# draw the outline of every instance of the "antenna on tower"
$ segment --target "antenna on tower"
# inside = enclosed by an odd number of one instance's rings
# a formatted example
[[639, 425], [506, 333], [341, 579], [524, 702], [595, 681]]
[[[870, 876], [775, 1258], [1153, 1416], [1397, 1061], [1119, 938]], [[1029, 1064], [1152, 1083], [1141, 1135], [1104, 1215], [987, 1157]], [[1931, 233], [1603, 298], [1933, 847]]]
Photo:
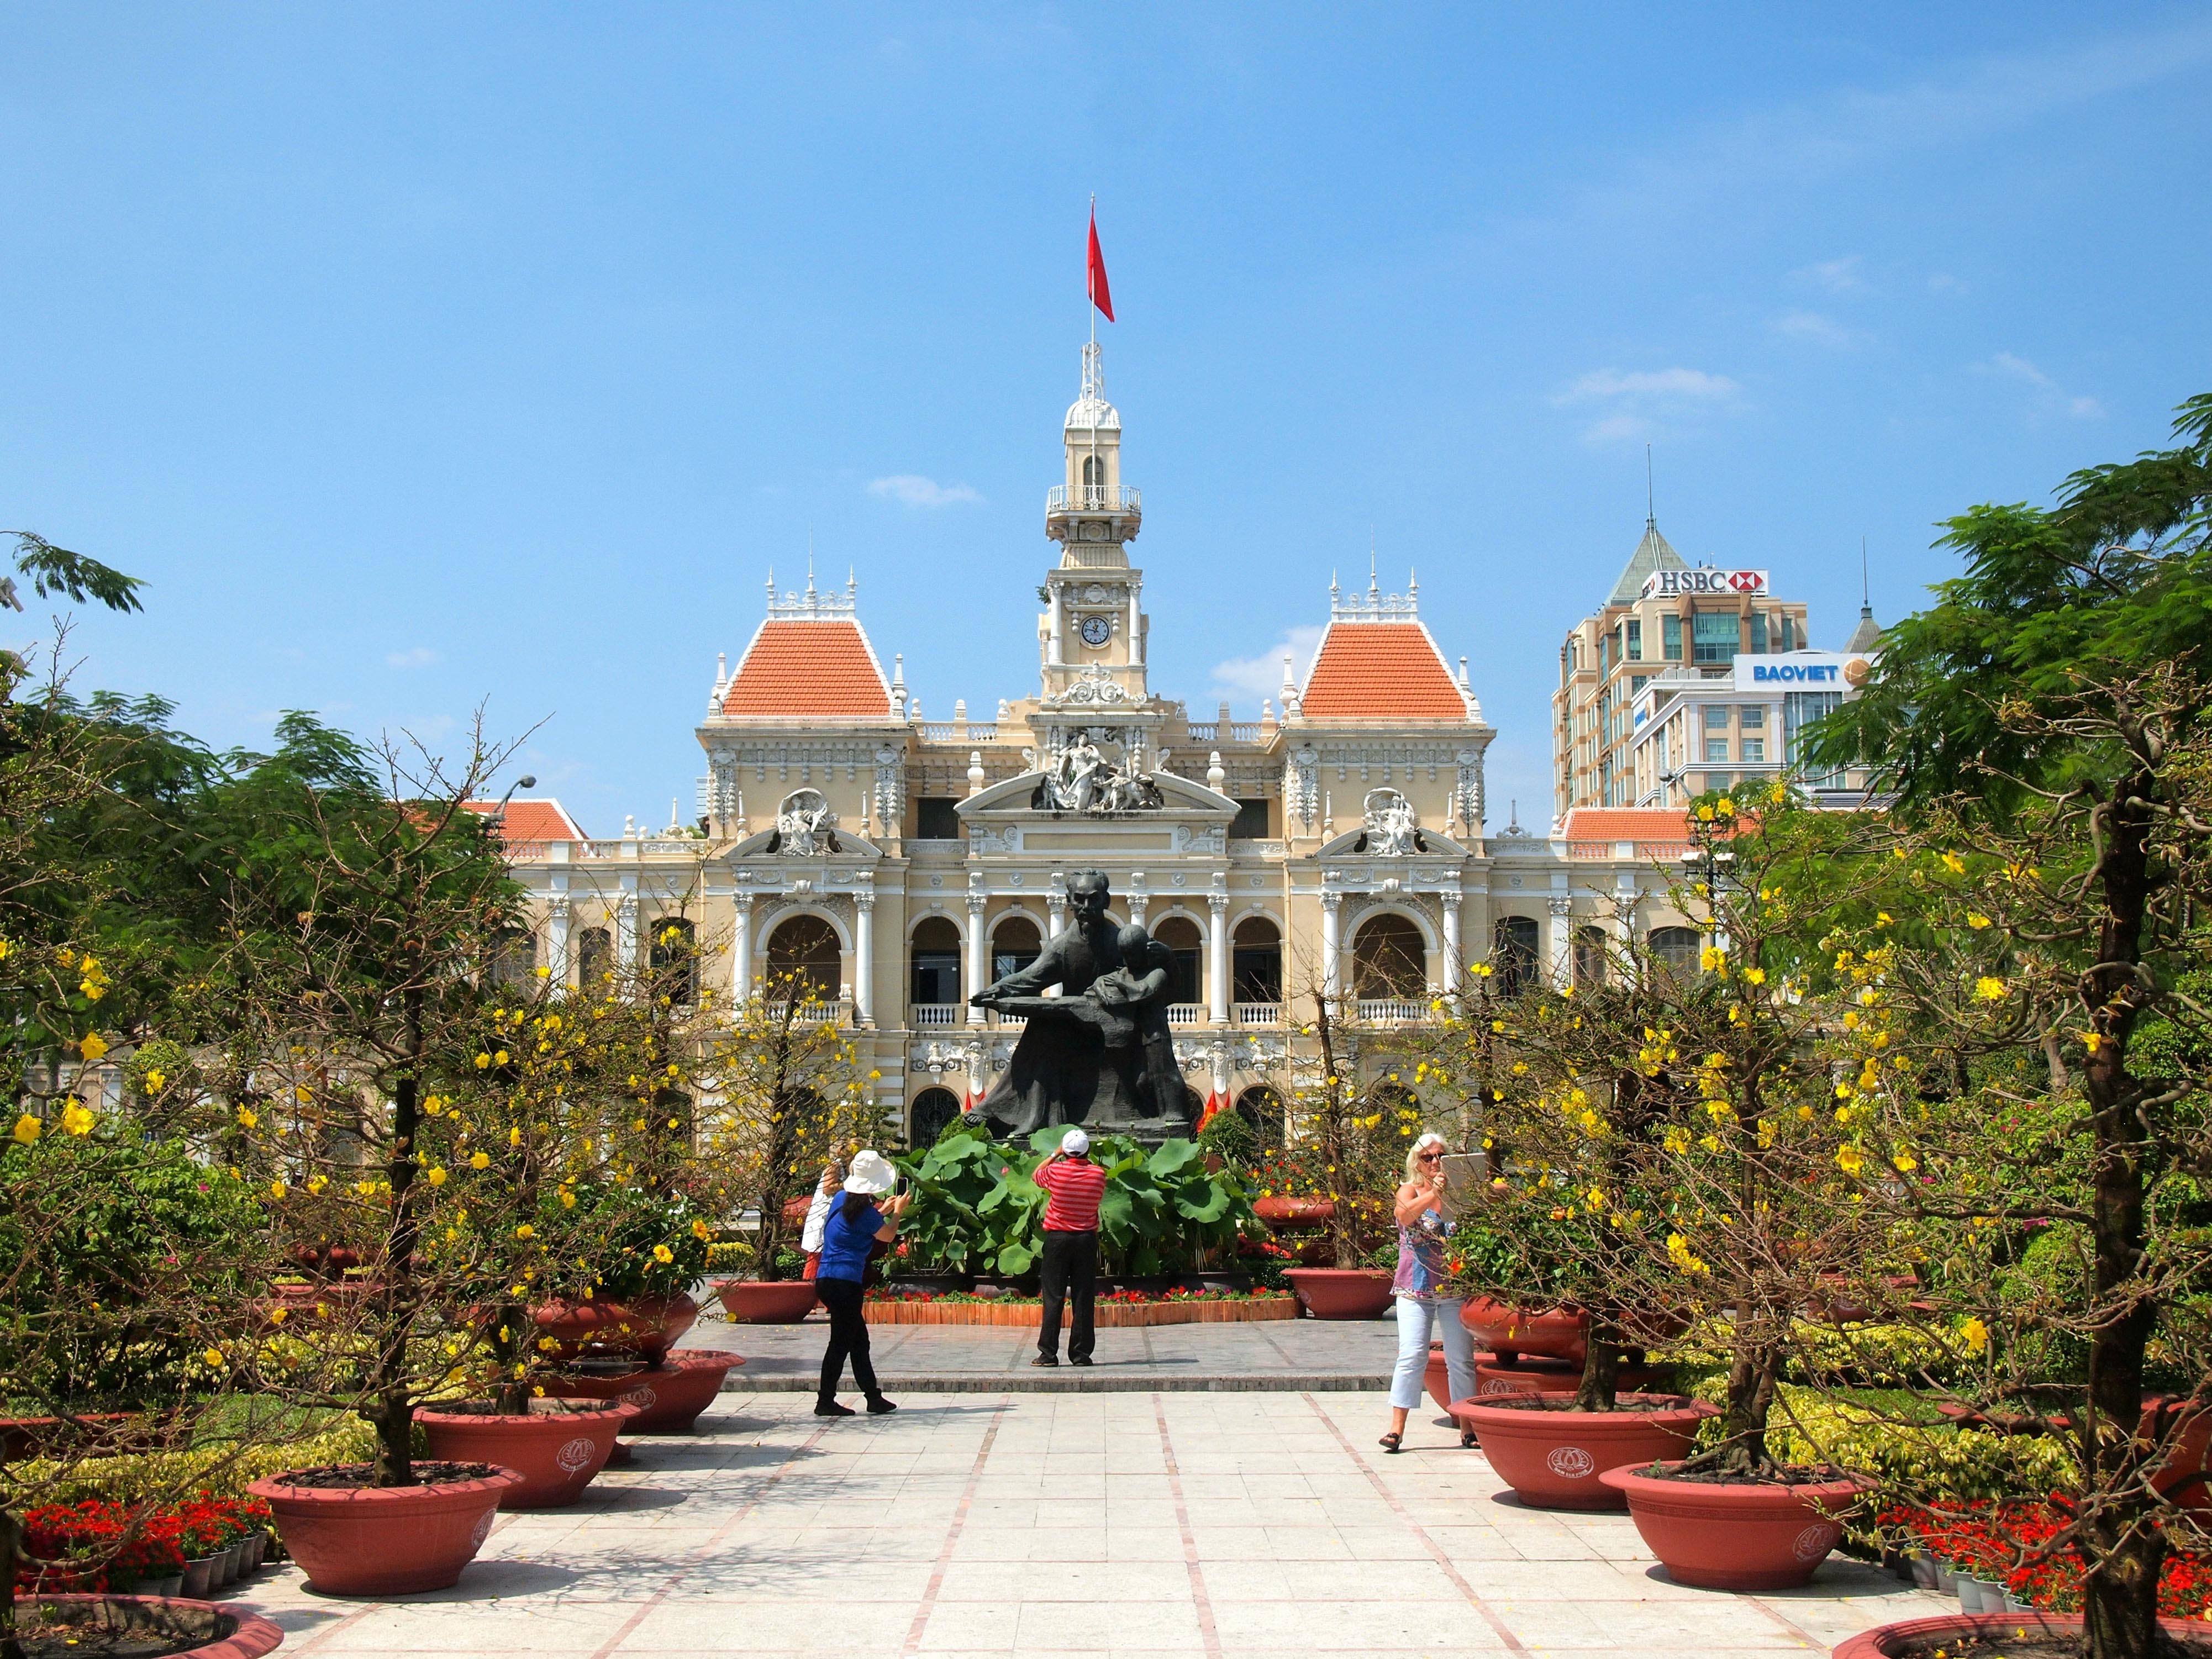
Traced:
[[1870, 588], [1866, 536], [1863, 533], [1862, 543], [1863, 609], [1870, 610]]
[[1652, 446], [1647, 441], [1647, 527], [1656, 527], [1656, 498], [1653, 478]]

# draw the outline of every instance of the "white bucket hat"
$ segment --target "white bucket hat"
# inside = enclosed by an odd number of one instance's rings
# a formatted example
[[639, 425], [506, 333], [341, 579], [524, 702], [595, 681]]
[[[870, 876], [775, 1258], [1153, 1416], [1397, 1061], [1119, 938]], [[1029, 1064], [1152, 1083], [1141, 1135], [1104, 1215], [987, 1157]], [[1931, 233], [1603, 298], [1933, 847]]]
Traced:
[[888, 1160], [871, 1149], [855, 1153], [842, 1188], [845, 1192], [872, 1195], [888, 1192], [896, 1184], [896, 1171]]
[[1090, 1146], [1090, 1139], [1085, 1132], [1079, 1128], [1070, 1128], [1063, 1137], [1060, 1143], [1060, 1152], [1069, 1156], [1086, 1155]]

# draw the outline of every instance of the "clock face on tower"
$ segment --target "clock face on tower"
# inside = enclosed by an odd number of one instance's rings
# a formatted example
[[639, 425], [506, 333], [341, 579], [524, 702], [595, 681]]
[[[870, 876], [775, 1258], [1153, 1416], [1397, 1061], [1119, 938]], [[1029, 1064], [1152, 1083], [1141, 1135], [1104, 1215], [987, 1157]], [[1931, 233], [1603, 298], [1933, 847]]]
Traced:
[[1082, 638], [1086, 644], [1094, 647], [1105, 646], [1110, 635], [1111, 627], [1109, 620], [1103, 616], [1093, 615], [1083, 620], [1080, 631]]

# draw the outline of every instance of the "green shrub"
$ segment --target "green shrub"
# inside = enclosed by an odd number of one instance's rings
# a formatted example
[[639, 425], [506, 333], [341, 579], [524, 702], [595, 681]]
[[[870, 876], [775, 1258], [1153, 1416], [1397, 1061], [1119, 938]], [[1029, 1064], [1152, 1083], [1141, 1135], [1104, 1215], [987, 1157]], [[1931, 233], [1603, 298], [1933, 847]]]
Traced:
[[252, 1481], [292, 1469], [365, 1462], [374, 1456], [376, 1437], [370, 1425], [353, 1416], [333, 1417], [299, 1438], [261, 1443], [217, 1443], [176, 1451], [85, 1460], [67, 1470], [33, 1462], [22, 1467], [21, 1485], [41, 1492], [43, 1502], [76, 1503], [91, 1498], [126, 1504], [171, 1498], [178, 1492], [205, 1489], [223, 1496], [240, 1496]]

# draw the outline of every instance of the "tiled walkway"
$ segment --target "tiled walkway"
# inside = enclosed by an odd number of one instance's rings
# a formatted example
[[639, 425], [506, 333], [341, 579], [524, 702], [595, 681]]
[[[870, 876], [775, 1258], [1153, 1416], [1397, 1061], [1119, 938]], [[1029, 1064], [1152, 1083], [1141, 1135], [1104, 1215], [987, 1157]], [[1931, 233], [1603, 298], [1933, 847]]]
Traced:
[[401, 1603], [363, 1606], [313, 1597], [286, 1566], [242, 1596], [290, 1632], [282, 1655], [717, 1656], [1110, 1653], [1620, 1654], [1692, 1656], [1819, 1651], [1866, 1626], [1939, 1611], [1945, 1604], [1856, 1563], [1832, 1559], [1809, 1590], [1749, 1597], [1683, 1589], [1656, 1574], [1626, 1516], [1551, 1515], [1519, 1507], [1436, 1413], [1417, 1412], [1407, 1452], [1385, 1457], [1375, 1445], [1386, 1407], [1373, 1393], [918, 1395], [888, 1418], [817, 1420], [793, 1394], [723, 1395], [694, 1439], [641, 1441], [635, 1467], [604, 1474], [576, 1509], [507, 1516], [458, 1589]]
[[[1085, 1391], [1376, 1389], [1386, 1387], [1396, 1351], [1396, 1326], [1389, 1320], [1334, 1322], [1300, 1320], [1100, 1329], [1092, 1367], [1041, 1371], [1029, 1366], [1037, 1352], [1037, 1328], [872, 1325], [870, 1341], [877, 1369], [887, 1389], [994, 1391], [1000, 1389]], [[708, 1316], [683, 1338], [684, 1346], [733, 1349], [748, 1356], [746, 1366], [730, 1374], [730, 1386], [757, 1391], [813, 1389], [827, 1336], [826, 1319], [818, 1314], [799, 1325], [734, 1325]]]

